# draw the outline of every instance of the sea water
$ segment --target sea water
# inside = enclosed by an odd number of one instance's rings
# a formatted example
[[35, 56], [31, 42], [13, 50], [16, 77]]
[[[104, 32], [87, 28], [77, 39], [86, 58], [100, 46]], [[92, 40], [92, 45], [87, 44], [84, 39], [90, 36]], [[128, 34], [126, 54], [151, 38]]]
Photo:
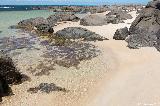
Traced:
[[51, 15], [56, 14], [52, 11], [48, 10], [31, 10], [27, 11], [0, 11], [0, 31], [3, 31], [0, 33], [0, 37], [5, 37], [14, 36], [18, 34], [18, 31], [14, 29], [9, 29], [9, 26], [14, 25], [16, 25], [18, 22], [23, 20], [26, 19], [38, 17], [42, 17], [46, 18], [50, 16]]

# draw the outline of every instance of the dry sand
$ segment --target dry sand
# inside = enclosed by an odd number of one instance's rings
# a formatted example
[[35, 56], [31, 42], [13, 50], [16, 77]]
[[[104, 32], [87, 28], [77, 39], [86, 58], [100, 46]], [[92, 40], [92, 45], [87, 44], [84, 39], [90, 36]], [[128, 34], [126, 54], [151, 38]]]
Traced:
[[[30, 75], [30, 73], [25, 71], [25, 65], [23, 72], [31, 76], [32, 82], [26, 82], [20, 85], [12, 87], [13, 91], [15, 95], [8, 97], [3, 98], [4, 100], [1, 105], [4, 106], [66, 106], [160, 106], [160, 87], [159, 85], [160, 79], [159, 75], [160, 71], [158, 67], [160, 63], [159, 59], [160, 57], [160, 53], [153, 48], [143, 48], [135, 50], [130, 49], [126, 47], [127, 43], [124, 41], [116, 41], [112, 39], [116, 29], [125, 27], [125, 26], [129, 27], [131, 22], [136, 18], [136, 12], [130, 12], [134, 18], [123, 23], [114, 25], [112, 24], [101, 26], [83, 26], [79, 25], [79, 22], [71, 22], [63, 23], [55, 27], [54, 30], [57, 31], [67, 27], [83, 27], [95, 32], [110, 39], [110, 40], [99, 42], [93, 43], [98, 46], [102, 52], [101, 55], [88, 61], [83, 61], [79, 66], [79, 70], [73, 67], [68, 69], [62, 67], [56, 66], [56, 70], [52, 71], [49, 76], [37, 77]], [[41, 93], [31, 94], [27, 92], [28, 88], [38, 85], [43, 82], [54, 83], [59, 86], [64, 87], [70, 91], [68, 93], [58, 92], [53, 92], [49, 94]], [[28, 53], [28, 56], [40, 58], [36, 53]], [[30, 60], [34, 63], [34, 60]]]

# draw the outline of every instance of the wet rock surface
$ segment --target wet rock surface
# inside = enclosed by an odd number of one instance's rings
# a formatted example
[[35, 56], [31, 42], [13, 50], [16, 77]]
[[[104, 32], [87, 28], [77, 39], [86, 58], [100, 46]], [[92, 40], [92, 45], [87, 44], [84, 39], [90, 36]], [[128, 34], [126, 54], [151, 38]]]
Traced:
[[46, 83], [42, 83], [37, 87], [36, 87], [28, 89], [28, 92], [33, 93], [38, 93], [38, 91], [42, 92], [43, 93], [50, 93], [55, 91], [60, 92], [67, 92], [69, 91], [64, 88], [57, 86], [53, 83], [50, 84]]
[[129, 35], [129, 31], [127, 27], [119, 29], [117, 29], [113, 37], [113, 39], [118, 40], [125, 40], [128, 35]]

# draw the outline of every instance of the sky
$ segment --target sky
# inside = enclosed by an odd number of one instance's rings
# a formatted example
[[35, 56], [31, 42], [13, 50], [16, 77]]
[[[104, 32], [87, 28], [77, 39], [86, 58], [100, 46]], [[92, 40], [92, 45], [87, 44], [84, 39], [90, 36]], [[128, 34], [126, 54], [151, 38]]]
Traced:
[[0, 5], [95, 5], [110, 4], [117, 4], [122, 3], [120, 4], [128, 3], [126, 4], [134, 3], [138, 3], [145, 4], [149, 1], [151, 0], [0, 0]]

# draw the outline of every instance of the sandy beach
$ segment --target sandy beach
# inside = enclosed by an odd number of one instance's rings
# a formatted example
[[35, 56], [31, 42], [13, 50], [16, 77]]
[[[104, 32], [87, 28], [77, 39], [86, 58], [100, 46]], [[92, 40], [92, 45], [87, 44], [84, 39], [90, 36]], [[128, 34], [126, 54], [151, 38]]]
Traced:
[[[159, 82], [160, 80], [159, 75], [160, 73], [159, 68], [160, 60], [159, 62], [160, 54], [155, 48], [148, 47], [137, 49], [128, 49], [126, 41], [117, 41], [112, 39], [116, 30], [120, 28], [127, 27], [129, 28], [131, 24], [137, 15], [135, 11], [129, 13], [133, 16], [133, 19], [126, 20], [125, 23], [114, 24], [110, 24], [101, 26], [83, 26], [79, 24], [81, 22], [63, 22], [58, 25], [54, 27], [55, 32], [59, 30], [63, 29], [67, 27], [83, 27], [109, 39], [99, 42], [91, 42], [95, 45], [101, 50], [101, 54], [93, 59], [87, 61], [83, 61], [79, 64], [77, 68], [73, 67], [69, 68], [65, 68], [60, 66], [54, 66], [55, 70], [51, 71], [50, 75], [44, 76], [33, 76], [30, 72], [25, 65], [25, 61], [19, 61], [18, 65], [17, 67], [21, 69], [22, 72], [30, 76], [32, 80], [31, 82], [25, 82], [19, 85], [12, 86], [12, 89], [15, 95], [3, 98], [3, 101], [0, 105], [3, 106], [59, 106], [160, 106], [160, 99]], [[66, 88], [69, 92], [54, 92], [46, 94], [39, 92], [35, 94], [31, 94], [27, 92], [28, 88], [38, 86], [40, 82], [53, 83], [53, 82], [57, 85]], [[32, 63], [36, 65], [37, 61], [41, 59], [40, 53], [34, 52], [28, 53], [20, 56], [20, 60], [24, 58], [31, 58], [27, 61]], [[101, 13], [101, 15], [105, 15], [107, 13]]]

